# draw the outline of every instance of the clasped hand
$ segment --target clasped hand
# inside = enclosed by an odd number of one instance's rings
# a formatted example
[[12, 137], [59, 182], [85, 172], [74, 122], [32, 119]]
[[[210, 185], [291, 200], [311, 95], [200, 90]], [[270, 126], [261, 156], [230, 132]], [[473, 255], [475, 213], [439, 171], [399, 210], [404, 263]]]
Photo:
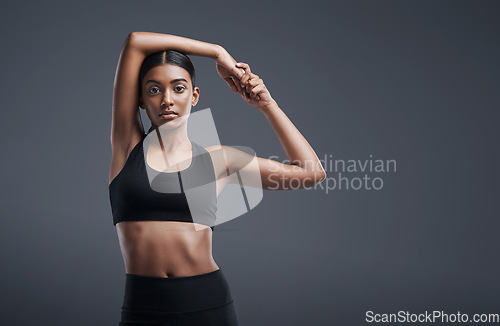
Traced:
[[227, 51], [222, 50], [216, 58], [216, 67], [219, 74], [226, 82], [234, 93], [238, 92], [245, 102], [261, 110], [267, 108], [275, 103], [263, 81], [259, 76], [251, 72], [250, 66], [246, 63], [240, 62], [236, 62]]

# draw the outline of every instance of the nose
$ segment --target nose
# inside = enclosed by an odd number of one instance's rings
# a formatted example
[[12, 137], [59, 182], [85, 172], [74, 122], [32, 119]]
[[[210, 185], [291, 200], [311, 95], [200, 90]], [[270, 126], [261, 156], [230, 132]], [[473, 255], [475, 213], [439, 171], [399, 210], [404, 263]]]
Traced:
[[173, 105], [173, 98], [171, 93], [168, 89], [164, 92], [164, 96], [162, 97], [162, 101], [161, 106], [164, 107], [169, 107]]

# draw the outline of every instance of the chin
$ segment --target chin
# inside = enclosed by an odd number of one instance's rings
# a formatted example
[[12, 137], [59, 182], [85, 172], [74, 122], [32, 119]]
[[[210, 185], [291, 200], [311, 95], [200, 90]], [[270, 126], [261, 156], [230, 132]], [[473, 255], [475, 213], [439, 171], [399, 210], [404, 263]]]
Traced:
[[164, 121], [160, 121], [158, 124], [159, 128], [162, 130], [168, 130], [175, 129], [179, 127], [183, 124], [183, 119], [179, 119], [182, 117], [177, 117], [177, 118], [170, 120]]

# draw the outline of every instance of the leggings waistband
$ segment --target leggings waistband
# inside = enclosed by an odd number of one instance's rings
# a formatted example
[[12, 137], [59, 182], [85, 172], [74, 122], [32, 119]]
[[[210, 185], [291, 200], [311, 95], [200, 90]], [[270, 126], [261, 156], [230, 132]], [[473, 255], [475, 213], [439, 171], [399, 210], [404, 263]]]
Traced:
[[231, 303], [233, 301], [227, 281], [221, 269], [220, 268], [214, 271], [202, 274], [182, 277], [172, 277], [168, 278], [126, 274], [125, 291], [122, 310], [138, 312], [143, 311], [162, 313], [183, 312], [188, 312], [209, 309]]

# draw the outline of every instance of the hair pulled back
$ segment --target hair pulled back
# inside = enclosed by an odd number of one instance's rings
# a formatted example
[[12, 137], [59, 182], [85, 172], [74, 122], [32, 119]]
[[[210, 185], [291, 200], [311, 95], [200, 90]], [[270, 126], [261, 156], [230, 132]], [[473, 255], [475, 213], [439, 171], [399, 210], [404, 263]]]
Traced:
[[189, 57], [183, 53], [175, 50], [164, 50], [166, 51], [161, 51], [151, 54], [145, 58], [141, 66], [139, 74], [139, 94], [142, 94], [142, 82], [146, 74], [153, 68], [157, 66], [168, 64], [176, 65], [186, 70], [190, 75], [192, 83], [193, 91], [195, 86], [195, 71], [194, 66]]

